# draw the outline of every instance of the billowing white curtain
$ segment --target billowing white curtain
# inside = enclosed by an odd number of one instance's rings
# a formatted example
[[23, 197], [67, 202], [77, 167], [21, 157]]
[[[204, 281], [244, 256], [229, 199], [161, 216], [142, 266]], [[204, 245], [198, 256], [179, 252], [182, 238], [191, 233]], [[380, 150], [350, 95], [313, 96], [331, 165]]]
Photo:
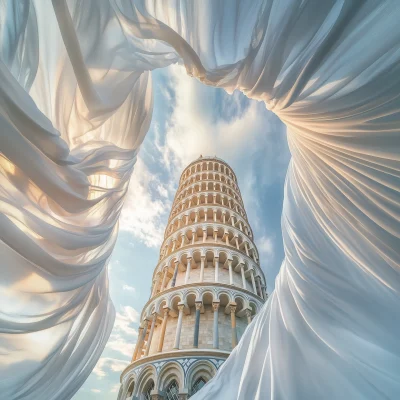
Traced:
[[268, 303], [247, 330], [240, 343], [212, 381], [193, 399], [300, 399], [397, 399], [400, 395], [400, 239], [400, 135], [400, 5], [399, 1], [259, 0], [246, 1], [88, 0], [20, 1], [0, 0], [0, 233], [1, 237], [0, 392], [7, 399], [69, 399], [79, 388], [95, 364], [107, 340], [113, 321], [113, 308], [109, 298], [106, 266], [117, 235], [119, 215], [139, 146], [150, 124], [152, 105], [150, 70], [183, 61], [189, 74], [208, 84], [225, 88], [229, 92], [238, 89], [250, 97], [262, 101], [287, 124], [292, 159], [287, 176], [282, 224], [286, 257]]

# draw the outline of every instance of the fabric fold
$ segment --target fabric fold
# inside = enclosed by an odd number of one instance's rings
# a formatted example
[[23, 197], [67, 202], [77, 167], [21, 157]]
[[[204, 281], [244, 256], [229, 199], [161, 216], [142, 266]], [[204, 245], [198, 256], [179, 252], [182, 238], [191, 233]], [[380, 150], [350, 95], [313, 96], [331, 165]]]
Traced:
[[108, 292], [107, 264], [117, 236], [118, 220], [140, 145], [148, 129], [153, 109], [151, 71], [178, 62], [184, 63], [188, 74], [208, 85], [220, 87], [230, 93], [238, 89], [251, 98], [264, 102], [287, 126], [292, 160], [287, 174], [282, 222], [285, 256], [273, 294], [220, 371], [193, 399], [360, 399], [396, 399], [400, 391], [400, 346], [398, 341], [400, 240], [399, 207], [400, 175], [399, 153], [400, 32], [398, 28], [400, 6], [397, 2], [264, 0], [248, 1], [116, 0], [56, 0], [52, 2], [0, 0], [0, 168], [1, 304], [0, 327], [0, 390], [8, 399], [70, 399], [91, 372], [104, 347], [112, 327], [114, 311]]

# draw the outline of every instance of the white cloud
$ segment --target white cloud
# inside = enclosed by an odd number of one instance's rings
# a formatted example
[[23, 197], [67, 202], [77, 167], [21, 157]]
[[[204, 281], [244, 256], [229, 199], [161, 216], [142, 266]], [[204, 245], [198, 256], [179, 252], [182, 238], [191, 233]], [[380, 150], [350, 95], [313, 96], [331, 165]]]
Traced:
[[101, 393], [101, 390], [97, 389], [91, 389], [92, 392], [97, 393]]
[[163, 185], [159, 184], [157, 187], [157, 190], [161, 197], [168, 198], [168, 191]]
[[138, 322], [140, 314], [133, 308], [129, 306], [124, 306], [121, 314], [117, 312], [114, 325], [114, 331], [117, 333], [123, 333], [130, 336], [137, 336], [137, 330], [131, 327], [131, 324]]
[[157, 247], [161, 244], [163, 236], [163, 229], [160, 228], [162, 217], [169, 211], [170, 203], [167, 198], [168, 192], [157, 176], [150, 173], [148, 168], [140, 157], [138, 157], [130, 183], [128, 192], [126, 196], [120, 220], [120, 229], [129, 232], [136, 238], [143, 242], [147, 247]]
[[117, 352], [125, 356], [128, 358], [132, 356], [138, 333], [136, 329], [132, 325], [138, 323], [140, 315], [138, 311], [133, 308], [129, 306], [123, 306], [121, 312], [117, 312], [115, 320], [114, 327], [109, 340], [107, 344], [106, 348]]
[[272, 238], [266, 236], [262, 236], [257, 242], [258, 242], [258, 246], [257, 246], [260, 252], [263, 253], [264, 256], [268, 256], [272, 257], [274, 254], [274, 246]]
[[166, 144], [161, 150], [164, 155], [164, 164], [171, 168], [171, 161], [175, 164], [178, 174], [190, 162], [201, 154], [206, 155], [215, 155], [231, 160], [243, 157], [242, 149], [246, 149], [246, 154], [250, 155], [252, 150], [257, 148], [257, 137], [266, 131], [265, 123], [268, 112], [260, 112], [261, 107], [254, 101], [245, 107], [241, 104], [239, 93], [234, 93], [229, 99], [229, 104], [222, 103], [219, 114], [225, 114], [226, 118], [215, 119], [214, 99], [210, 97], [209, 88], [204, 87], [196, 80], [187, 76], [182, 67], [178, 66], [173, 66], [169, 68], [171, 80], [170, 84], [175, 94], [175, 103], [173, 112], [167, 125]]
[[109, 262], [108, 266], [108, 270], [110, 271], [113, 270], [114, 266], [117, 266], [118, 267], [120, 263], [120, 262], [118, 259], [116, 260]]
[[134, 349], [134, 348], [136, 341], [130, 342], [120, 335], [114, 334], [113, 333], [110, 337], [109, 341], [107, 343], [107, 349], [113, 350], [127, 357], [127, 359], [132, 356]]
[[[127, 361], [111, 358], [103, 357], [101, 358], [100, 358], [95, 367], [93, 371], [94, 374], [100, 379], [106, 376], [107, 375], [107, 371], [120, 372], [124, 370], [127, 367], [128, 363]], [[92, 391], [98, 390], [96, 389], [92, 389]]]
[[123, 290], [131, 292], [135, 292], [136, 290], [135, 288], [129, 285], [125, 284], [123, 286]]

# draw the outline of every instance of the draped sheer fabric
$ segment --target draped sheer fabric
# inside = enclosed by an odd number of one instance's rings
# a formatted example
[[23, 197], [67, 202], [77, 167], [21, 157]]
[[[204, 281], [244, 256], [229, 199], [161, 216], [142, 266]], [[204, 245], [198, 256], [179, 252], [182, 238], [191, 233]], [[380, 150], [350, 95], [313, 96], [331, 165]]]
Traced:
[[79, 388], [98, 360], [113, 325], [114, 311], [108, 292], [107, 264], [117, 236], [118, 219], [138, 151], [150, 123], [152, 108], [151, 70], [183, 61], [189, 74], [209, 85], [219, 86], [230, 92], [237, 88], [253, 99], [261, 100], [287, 124], [292, 159], [287, 175], [282, 223], [285, 259], [268, 302], [247, 330], [239, 344], [217, 374], [193, 399], [397, 399], [400, 393], [399, 290], [400, 243], [399, 239], [400, 139], [400, 31], [398, 27], [400, 4], [395, 1], [319, 1], [315, 0], [191, 1], [55, 0], [51, 2], [0, 0], [0, 230], [1, 240], [0, 389], [6, 399], [70, 399]]

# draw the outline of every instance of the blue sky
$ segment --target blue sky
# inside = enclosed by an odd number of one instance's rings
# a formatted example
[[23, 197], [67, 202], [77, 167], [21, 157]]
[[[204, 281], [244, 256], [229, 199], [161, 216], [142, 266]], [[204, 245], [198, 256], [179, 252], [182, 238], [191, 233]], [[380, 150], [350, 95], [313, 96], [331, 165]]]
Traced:
[[215, 155], [229, 163], [236, 173], [248, 216], [260, 254], [261, 265], [266, 275], [269, 292], [273, 289], [275, 278], [279, 270], [283, 257], [280, 221], [282, 206], [284, 181], [290, 156], [286, 141], [286, 128], [263, 104], [249, 99], [237, 91], [231, 96], [221, 89], [207, 87], [187, 75], [181, 66], [172, 66], [166, 69], [153, 72], [154, 108], [152, 124], [140, 152], [121, 217], [119, 237], [109, 267], [110, 290], [117, 314], [115, 325], [108, 343], [93, 372], [75, 396], [73, 400], [116, 399], [118, 393], [120, 372], [129, 364], [136, 340], [140, 313], [150, 294], [152, 272], [158, 260], [159, 250], [180, 174], [185, 166], [200, 155]]

